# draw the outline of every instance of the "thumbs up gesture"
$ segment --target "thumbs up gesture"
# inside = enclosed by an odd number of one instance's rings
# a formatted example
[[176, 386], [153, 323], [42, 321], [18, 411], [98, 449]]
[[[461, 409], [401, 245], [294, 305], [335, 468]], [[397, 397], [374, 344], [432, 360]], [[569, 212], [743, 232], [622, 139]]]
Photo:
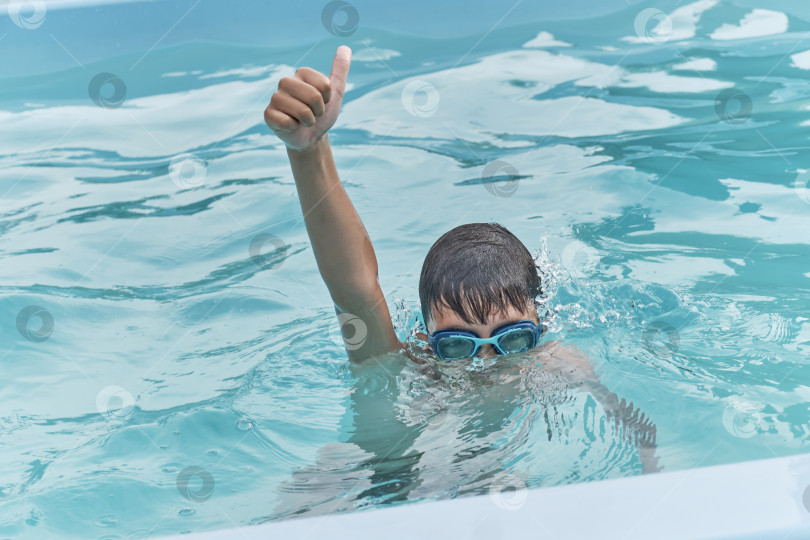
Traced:
[[282, 78], [264, 114], [267, 125], [290, 149], [301, 151], [310, 148], [334, 125], [341, 107], [351, 60], [351, 49], [344, 45], [338, 48], [333, 61], [330, 77], [328, 77], [308, 67], [298, 68], [294, 76]]

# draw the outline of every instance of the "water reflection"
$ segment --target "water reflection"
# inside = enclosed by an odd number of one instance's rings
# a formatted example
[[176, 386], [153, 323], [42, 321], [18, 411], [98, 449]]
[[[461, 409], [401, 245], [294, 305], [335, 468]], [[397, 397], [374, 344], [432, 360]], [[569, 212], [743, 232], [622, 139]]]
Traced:
[[643, 413], [601, 384], [583, 353], [554, 341], [522, 354], [503, 356], [472, 369], [469, 361], [446, 363], [414, 348], [410, 355], [390, 355], [353, 368], [349, 435], [345, 441], [321, 447], [314, 464], [298, 470], [278, 490], [280, 502], [269, 519], [302, 514], [316, 515], [402, 501], [446, 498], [469, 494], [482, 494], [506, 475], [517, 477], [528, 487], [551, 485], [570, 479], [591, 480], [629, 473], [653, 472], [661, 469], [656, 454], [656, 427]]

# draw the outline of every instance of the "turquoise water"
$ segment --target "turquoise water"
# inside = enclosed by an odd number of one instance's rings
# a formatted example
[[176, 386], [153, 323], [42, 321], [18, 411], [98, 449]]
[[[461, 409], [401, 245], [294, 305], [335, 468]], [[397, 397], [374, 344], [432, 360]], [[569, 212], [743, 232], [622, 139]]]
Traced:
[[[37, 12], [31, 5], [0, 25], [0, 47], [9, 54], [0, 89], [0, 367], [0, 535], [11, 537], [139, 538], [474, 494], [492, 494], [495, 506], [510, 506], [504, 486], [533, 488], [642, 474], [641, 451], [621, 431], [638, 429], [656, 441], [655, 456], [664, 471], [801, 453], [809, 450], [810, 306], [810, 181], [807, 134], [810, 117], [810, 11], [798, 2], [701, 2], [617, 2], [608, 10], [542, 16], [542, 3], [494, 9], [454, 26], [415, 4], [407, 15], [425, 26], [411, 33], [359, 2], [360, 25], [350, 29], [351, 12], [328, 31], [320, 18], [326, 4], [307, 4], [277, 28], [283, 39], [256, 23], [273, 15], [179, 2]], [[533, 363], [429, 365], [424, 369], [394, 358], [362, 370], [350, 370], [330, 298], [315, 265], [284, 148], [263, 124], [262, 113], [280, 78], [303, 64], [327, 73], [336, 47], [344, 42], [355, 51], [343, 111], [330, 135], [338, 169], [376, 248], [381, 284], [401, 339], [419, 329], [417, 285], [423, 257], [439, 235], [464, 222], [497, 221], [513, 231], [535, 255], [546, 286], [541, 308], [552, 339], [584, 350], [603, 384], [648, 420], [614, 424], [599, 397], [576, 389]], [[105, 31], [101, 45], [92, 38], [97, 27]]]

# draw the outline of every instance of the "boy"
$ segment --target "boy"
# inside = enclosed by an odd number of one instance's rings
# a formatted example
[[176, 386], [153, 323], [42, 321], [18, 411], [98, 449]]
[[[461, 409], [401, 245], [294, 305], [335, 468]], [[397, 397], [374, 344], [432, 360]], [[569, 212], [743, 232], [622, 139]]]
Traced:
[[[302, 208], [306, 227], [320, 272], [328, 288], [340, 322], [352, 321], [353, 330], [341, 328], [350, 362], [355, 365], [385, 361], [382, 357], [399, 352], [420, 364], [426, 364], [425, 355], [433, 352], [449, 367], [473, 356], [491, 359], [504, 354], [529, 351], [528, 356], [541, 360], [544, 369], [561, 377], [571, 385], [587, 391], [603, 404], [608, 415], [632, 428], [646, 473], [657, 469], [655, 456], [655, 427], [614, 394], [600, 383], [590, 363], [581, 355], [556, 343], [539, 344], [542, 331], [535, 301], [541, 286], [534, 262], [526, 247], [502, 225], [477, 222], [456, 227], [437, 240], [426, 257], [420, 277], [419, 291], [423, 316], [429, 335], [419, 334], [430, 348], [401, 343], [396, 335], [378, 279], [377, 261], [369, 236], [343, 187], [333, 161], [327, 133], [336, 121], [342, 103], [352, 50], [342, 45], [335, 54], [330, 78], [308, 67], [299, 68], [293, 77], [283, 77], [264, 114], [267, 125], [285, 143]], [[522, 372], [520, 363], [513, 368]]]
[[[369, 237], [341, 183], [332, 158], [327, 132], [335, 122], [341, 106], [351, 55], [349, 47], [341, 46], [336, 54], [330, 79], [307, 67], [298, 68], [294, 77], [283, 77], [265, 112], [266, 123], [285, 143], [298, 190], [306, 225], [318, 266], [339, 314], [346, 313], [358, 318], [366, 326], [361, 346], [347, 348], [349, 360], [357, 362], [407, 348], [396, 336], [379, 282], [376, 257]], [[524, 246], [503, 227], [480, 223], [481, 232], [472, 224], [454, 229], [437, 242], [425, 261], [420, 288], [424, 320], [429, 331], [453, 328], [475, 333], [482, 338], [489, 338], [491, 332], [511, 322], [533, 321], [535, 330], [525, 323], [519, 338], [513, 337], [508, 341], [514, 346], [516, 341], [534, 347], [539, 336], [539, 320], [532, 300], [539, 292], [539, 281], [530, 255]], [[523, 263], [521, 282], [515, 282], [512, 275], [494, 274], [490, 283], [481, 283], [480, 276], [471, 276], [473, 293], [461, 293], [458, 284], [441, 279], [444, 269], [453, 265], [482, 268], [488, 259], [499, 257], [498, 248], [507, 249], [510, 257], [518, 256]], [[455, 248], [452, 262], [442, 256], [445, 251], [466, 240], [472, 240], [488, 250]], [[494, 356], [500, 346], [497, 342], [483, 344], [477, 352], [480, 356]], [[451, 345], [463, 347], [463, 343], [440, 340], [436, 354], [446, 358]], [[475, 319], [466, 314], [472, 308]]]

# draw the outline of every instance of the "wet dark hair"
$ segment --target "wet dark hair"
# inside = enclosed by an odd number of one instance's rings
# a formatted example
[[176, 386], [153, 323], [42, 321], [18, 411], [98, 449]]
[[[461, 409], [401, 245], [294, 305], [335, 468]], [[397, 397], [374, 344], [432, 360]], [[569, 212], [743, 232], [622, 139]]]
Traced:
[[533, 258], [523, 243], [504, 227], [497, 223], [471, 223], [458, 226], [444, 234], [433, 244], [425, 258], [420, 276], [419, 289], [421, 308], [425, 326], [429, 324], [431, 308], [445, 307], [456, 313], [468, 324], [486, 324], [489, 316], [505, 311], [510, 305], [521, 311], [534, 304], [535, 299], [541, 292], [541, 281]]

